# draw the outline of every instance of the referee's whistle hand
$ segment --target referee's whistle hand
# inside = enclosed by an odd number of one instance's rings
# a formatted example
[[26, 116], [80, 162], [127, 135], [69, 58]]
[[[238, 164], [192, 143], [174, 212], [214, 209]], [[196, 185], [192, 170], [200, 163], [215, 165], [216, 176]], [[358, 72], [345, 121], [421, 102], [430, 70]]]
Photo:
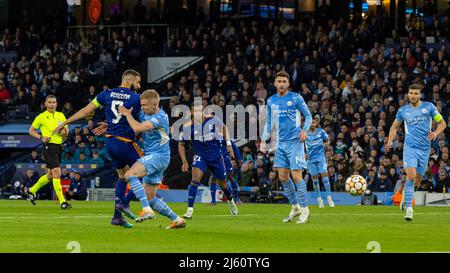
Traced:
[[49, 137], [42, 137], [41, 140], [43, 143], [47, 143], [50, 139]]

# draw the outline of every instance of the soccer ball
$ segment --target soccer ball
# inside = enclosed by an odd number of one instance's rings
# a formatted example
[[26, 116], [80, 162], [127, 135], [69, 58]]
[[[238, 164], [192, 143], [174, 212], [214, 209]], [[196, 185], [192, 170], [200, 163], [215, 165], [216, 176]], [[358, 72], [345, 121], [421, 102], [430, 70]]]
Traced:
[[367, 188], [367, 183], [365, 179], [362, 176], [358, 175], [353, 175], [348, 178], [347, 179], [345, 185], [345, 190], [350, 194], [354, 196], [358, 196], [363, 194]]

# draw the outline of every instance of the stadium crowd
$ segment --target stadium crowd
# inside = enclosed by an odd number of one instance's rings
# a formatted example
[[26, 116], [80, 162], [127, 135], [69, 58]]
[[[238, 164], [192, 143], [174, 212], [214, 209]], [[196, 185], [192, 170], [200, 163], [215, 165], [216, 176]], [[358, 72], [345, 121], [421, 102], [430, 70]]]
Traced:
[[[284, 69], [290, 76], [292, 90], [301, 94], [307, 103], [313, 116], [319, 118], [321, 126], [329, 135], [332, 144], [326, 149], [331, 184], [334, 191], [343, 191], [346, 178], [353, 173], [365, 176], [372, 191], [396, 191], [405, 179], [402, 169], [402, 137], [396, 142], [392, 151], [386, 154], [384, 148], [389, 130], [398, 108], [407, 102], [406, 96], [409, 84], [416, 82], [423, 84], [423, 99], [433, 103], [450, 125], [450, 72], [448, 43], [439, 41], [449, 40], [449, 16], [434, 16], [427, 24], [423, 18], [411, 16], [403, 31], [407, 33], [407, 39], [403, 41], [397, 31], [391, 29], [386, 15], [382, 13], [363, 20], [357, 19], [326, 20], [327, 16], [316, 18], [307, 16], [297, 21], [249, 21], [244, 19], [221, 22], [198, 17], [195, 29], [188, 28], [177, 38], [174, 33], [167, 41], [155, 28], [143, 29], [139, 32], [126, 29], [113, 33], [109, 40], [102, 30], [67, 38], [62, 42], [57, 41], [57, 33], [50, 28], [25, 25], [15, 30], [3, 29], [0, 46], [0, 51], [16, 50], [19, 60], [6, 64], [0, 69], [0, 102], [3, 117], [10, 108], [25, 112], [41, 112], [43, 98], [50, 94], [56, 95], [64, 114], [68, 116], [93, 99], [100, 91], [113, 85], [115, 72], [137, 63], [139, 58], [150, 52], [159, 52], [163, 56], [203, 52], [209, 59], [198, 69], [192, 69], [175, 81], [166, 82], [158, 91], [162, 97], [171, 97], [168, 112], [177, 104], [191, 105], [195, 97], [201, 97], [204, 105], [217, 104], [225, 110], [225, 105], [264, 105], [266, 99], [276, 92], [273, 83], [273, 74]], [[281, 190], [276, 172], [272, 170], [273, 155], [260, 152], [258, 141], [253, 141], [242, 147], [243, 162], [240, 167], [240, 185], [260, 188], [266, 184], [273, 190]], [[85, 128], [77, 128], [71, 134], [65, 146], [63, 163], [74, 162], [95, 162], [101, 166], [108, 159], [101, 139], [92, 135], [93, 121], [102, 120], [101, 111], [97, 111]], [[450, 129], [433, 142], [429, 168], [419, 189], [440, 192], [450, 187], [450, 172], [449, 149]], [[434, 37], [436, 44], [426, 44], [426, 37]], [[312, 182], [307, 175], [308, 189], [312, 190]], [[385, 44], [385, 38], [391, 38], [394, 44]]]

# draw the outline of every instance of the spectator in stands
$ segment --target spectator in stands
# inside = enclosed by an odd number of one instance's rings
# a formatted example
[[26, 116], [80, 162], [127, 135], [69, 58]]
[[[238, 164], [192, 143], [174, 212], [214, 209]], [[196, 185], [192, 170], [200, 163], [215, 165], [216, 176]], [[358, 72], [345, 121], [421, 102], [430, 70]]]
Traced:
[[263, 166], [258, 166], [256, 170], [255, 183], [256, 184], [259, 186], [262, 184], [268, 184], [268, 180], [264, 172]]
[[281, 183], [278, 178], [277, 172], [275, 171], [271, 171], [269, 174], [268, 181], [270, 188], [271, 191], [283, 191], [283, 188]]
[[29, 107], [31, 104], [31, 100], [30, 95], [25, 93], [25, 90], [19, 86], [17, 89], [17, 96], [14, 101], [13, 103], [14, 105], [19, 107], [23, 105], [25, 105]]
[[78, 159], [80, 158], [80, 154], [83, 153], [88, 160], [91, 156], [91, 152], [87, 146], [86, 148], [86, 143], [82, 141], [78, 143], [78, 149], [76, 149], [74, 156], [77, 160]]
[[69, 101], [68, 101], [64, 104], [63, 111], [62, 109], [63, 114], [67, 117], [71, 117], [75, 112], [76, 114], [76, 111], [74, 107], [73, 107], [71, 102]]
[[0, 80], [0, 103], [4, 104], [8, 104], [12, 102], [12, 98], [10, 93], [8, 89], [7, 89], [3, 80]]
[[99, 156], [99, 152], [97, 150], [93, 150], [92, 155], [92, 157], [89, 162], [92, 164], [96, 164], [98, 168], [99, 167], [103, 167], [104, 165], [105, 164], [103, 159]]
[[436, 181], [436, 185], [434, 189], [434, 191], [440, 193], [444, 192], [448, 192], [450, 188], [450, 179], [448, 176], [448, 175], [445, 170], [439, 170], [438, 177], [437, 175]]
[[87, 183], [85, 179], [81, 178], [81, 174], [77, 171], [75, 169], [74, 173], [74, 177], [71, 179], [71, 183], [68, 190], [67, 190], [65, 194], [65, 198], [68, 200], [76, 200], [85, 201], [87, 198]]
[[391, 181], [387, 176], [387, 175], [386, 171], [382, 171], [384, 172], [381, 172], [380, 177], [376, 182], [376, 191], [381, 192], [390, 192], [393, 190], [393, 186]]
[[38, 150], [32, 150], [31, 154], [31, 158], [28, 161], [28, 163], [42, 163], [44, 162], [42, 158], [39, 155], [37, 151]]
[[79, 152], [78, 155], [78, 157], [75, 157], [73, 161], [74, 164], [89, 164], [89, 159], [87, 159], [86, 154], [83, 152]]
[[374, 170], [370, 170], [369, 169], [368, 174], [365, 179], [366, 179], [367, 184], [367, 188], [371, 190], [372, 191], [376, 191], [377, 187], [377, 180], [376, 174]]
[[102, 140], [97, 142], [97, 149], [100, 158], [104, 160], [106, 163], [106, 161], [110, 161], [109, 154], [108, 154], [105, 146], [104, 145], [104, 141]]
[[23, 177], [22, 182], [23, 187], [22, 191], [22, 195], [25, 192], [27, 192], [29, 188], [30, 188], [38, 181], [39, 177], [34, 171], [33, 169], [29, 169], [26, 171], [26, 175]]
[[251, 171], [249, 168], [249, 163], [244, 162], [242, 165], [241, 173], [241, 177], [240, 186], [250, 186], [248, 187], [256, 186], [253, 169]]
[[346, 178], [340, 173], [338, 173], [337, 178], [334, 185], [334, 191], [345, 191], [345, 186]]
[[61, 164], [69, 164], [73, 163], [72, 153], [69, 151], [65, 151], [63, 154], [62, 158], [61, 159]]
[[427, 178], [429, 177], [424, 177], [421, 182], [421, 184], [418, 189], [418, 191], [426, 191], [430, 193], [432, 193], [434, 190], [433, 179]]
[[87, 144], [86, 144], [88, 149], [92, 151], [94, 149], [96, 149], [97, 145], [94, 135], [90, 134], [87, 139]]

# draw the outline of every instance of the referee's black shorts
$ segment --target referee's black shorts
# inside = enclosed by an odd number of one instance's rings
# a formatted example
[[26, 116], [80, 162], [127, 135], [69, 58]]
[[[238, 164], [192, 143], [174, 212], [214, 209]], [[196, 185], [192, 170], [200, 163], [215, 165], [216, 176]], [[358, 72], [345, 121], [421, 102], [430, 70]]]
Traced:
[[47, 166], [47, 168], [52, 169], [60, 167], [61, 158], [62, 150], [62, 144], [45, 143], [42, 148], [42, 152], [43, 154], [44, 160]]

